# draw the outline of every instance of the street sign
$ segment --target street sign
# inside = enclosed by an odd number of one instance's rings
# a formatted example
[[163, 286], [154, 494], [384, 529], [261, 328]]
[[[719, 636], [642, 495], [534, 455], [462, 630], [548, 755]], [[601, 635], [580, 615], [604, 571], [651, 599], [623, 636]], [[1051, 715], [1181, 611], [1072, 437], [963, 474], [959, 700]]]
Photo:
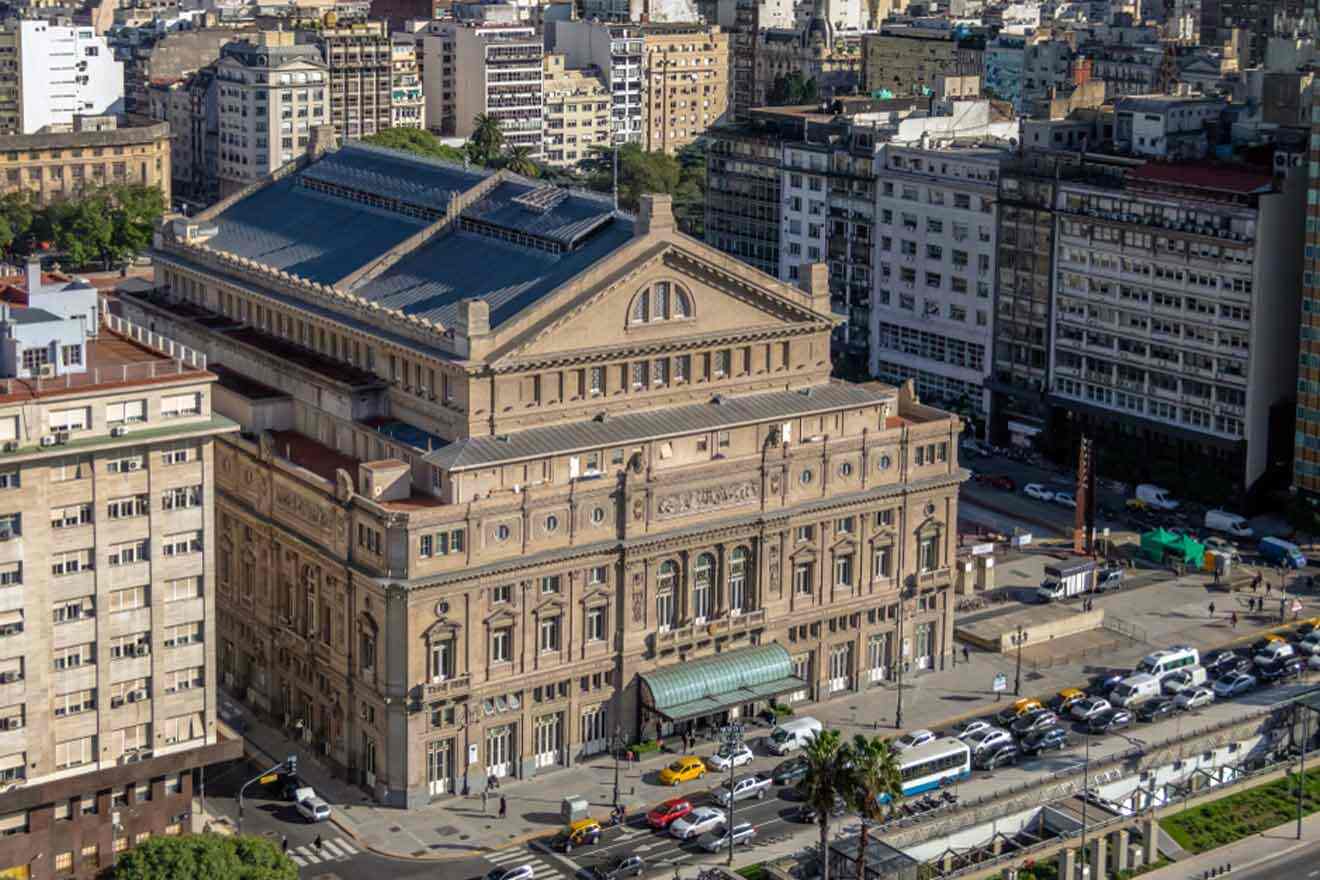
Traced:
[[267, 785], [277, 781], [279, 777], [277, 773], [269, 773], [259, 778], [259, 784], [263, 785]]
[[993, 555], [995, 547], [994, 543], [982, 543], [974, 545], [971, 549], [972, 556], [987, 555]]
[[999, 692], [1006, 691], [1008, 683], [1006, 675], [1003, 673], [999, 673], [995, 675], [993, 682], [993, 691], [997, 693]]

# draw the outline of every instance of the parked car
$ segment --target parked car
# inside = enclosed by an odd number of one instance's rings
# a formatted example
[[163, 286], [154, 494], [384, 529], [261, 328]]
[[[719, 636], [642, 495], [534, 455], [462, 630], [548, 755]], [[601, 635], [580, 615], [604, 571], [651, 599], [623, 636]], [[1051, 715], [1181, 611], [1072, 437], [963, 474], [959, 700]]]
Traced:
[[1213, 679], [1221, 678], [1231, 673], [1249, 672], [1253, 664], [1250, 659], [1231, 651], [1223, 651], [1205, 662], [1205, 666], [1208, 676]]
[[1021, 752], [1028, 755], [1034, 755], [1051, 750], [1062, 750], [1068, 747], [1069, 743], [1067, 732], [1063, 727], [1053, 726], [1035, 732], [1023, 738], [1019, 745]]
[[907, 733], [892, 742], [892, 747], [895, 751], [900, 752], [935, 741], [937, 737], [933, 731], [926, 729], [918, 729]]
[[1211, 704], [1215, 697], [1215, 691], [1209, 687], [1199, 686], [1180, 692], [1174, 699], [1175, 705], [1181, 710], [1191, 710]]
[[1215, 555], [1229, 559], [1232, 563], [1236, 564], [1241, 562], [1241, 555], [1239, 551], [1229, 540], [1216, 536], [1209, 536], [1202, 542], [1207, 550], [1212, 551]]
[[1058, 717], [1051, 711], [1047, 709], [1042, 709], [1034, 711], [1023, 716], [1013, 723], [1010, 728], [1010, 732], [1016, 737], [1024, 737], [1058, 725]]
[[995, 724], [991, 721], [986, 719], [973, 719], [956, 726], [955, 729], [956, 738], [964, 740], [969, 737], [980, 732], [993, 729], [997, 729]]
[[734, 825], [731, 830], [723, 825], [702, 835], [698, 843], [706, 850], [713, 853], [728, 849], [730, 842], [735, 846], [750, 844], [756, 835], [755, 827], [749, 822], [741, 822]]
[[682, 782], [701, 779], [706, 775], [707, 769], [706, 763], [698, 757], [692, 756], [685, 756], [679, 758], [660, 771], [659, 780], [662, 784], [675, 786]]
[[1055, 492], [1038, 483], [1028, 483], [1023, 488], [1022, 493], [1031, 498], [1042, 501], [1049, 501], [1053, 500]]
[[671, 823], [669, 827], [670, 835], [680, 840], [688, 840], [699, 836], [725, 823], [728, 818], [723, 810], [714, 807], [702, 806], [694, 809], [687, 815]]
[[975, 764], [979, 769], [989, 771], [1004, 766], [1016, 765], [1019, 755], [1019, 748], [1015, 743], [1007, 742], [990, 748], [978, 754], [975, 759]]
[[737, 777], [732, 782], [732, 793], [728, 781], [716, 788], [712, 793], [713, 800], [722, 806], [727, 806], [731, 801], [739, 801], [754, 798], [759, 800], [763, 799], [773, 783], [769, 775], [753, 774], [747, 776]]
[[1101, 697], [1088, 697], [1074, 704], [1070, 709], [1070, 713], [1073, 718], [1080, 721], [1086, 721], [1098, 714], [1108, 711], [1112, 708], [1108, 700]]
[[1233, 698], [1241, 695], [1253, 689], [1257, 684], [1256, 678], [1252, 675], [1246, 673], [1236, 672], [1224, 676], [1214, 682], [1213, 689], [1214, 696], [1219, 699]]
[[672, 798], [661, 803], [648, 812], [646, 817], [647, 823], [651, 828], [662, 830], [666, 829], [675, 821], [691, 813], [693, 809], [691, 802], [685, 798]]
[[329, 820], [332, 811], [328, 803], [317, 795], [311, 787], [306, 787], [298, 790], [295, 805], [297, 811], [308, 823], [314, 823]]
[[[805, 824], [815, 824], [818, 819], [817, 809], [813, 805], [806, 803], [801, 803], [793, 814], [794, 820]], [[841, 817], [847, 813], [847, 804], [841, 796], [836, 795], [829, 814], [835, 818]]]
[[1135, 709], [1138, 720], [1149, 723], [1157, 722], [1173, 715], [1179, 708], [1175, 701], [1172, 697], [1157, 697], [1140, 705]]
[[1076, 500], [1073, 493], [1065, 491], [1056, 491], [1051, 500], [1058, 505], [1073, 509], [1076, 509]]
[[1057, 713], [1062, 714], [1068, 714], [1072, 706], [1078, 702], [1086, 698], [1086, 692], [1077, 688], [1065, 688], [1056, 695], [1054, 702], [1054, 707]]
[[1320, 654], [1320, 631], [1312, 630], [1304, 636], [1300, 642], [1296, 646], [1299, 651], [1307, 655], [1313, 655]]
[[1112, 708], [1095, 714], [1087, 718], [1087, 725], [1090, 732], [1094, 734], [1106, 733], [1131, 726], [1135, 720], [1133, 714], [1129, 709]]
[[535, 870], [531, 864], [524, 864], [506, 868], [498, 867], [485, 874], [485, 880], [534, 880]]
[[1024, 697], [1015, 700], [996, 715], [996, 720], [1002, 725], [1007, 726], [1026, 713], [1043, 708], [1043, 704], [1037, 699]]
[[1264, 666], [1280, 662], [1296, 656], [1296, 652], [1293, 646], [1285, 641], [1272, 642], [1261, 650], [1255, 653], [1253, 659], [1257, 666]]
[[570, 853], [576, 848], [599, 843], [602, 832], [602, 827], [596, 819], [584, 818], [573, 822], [559, 835], [553, 840], [552, 845], [566, 853]]
[[772, 770], [772, 779], [776, 785], [793, 785], [806, 777], [809, 766], [805, 758], [799, 756], [782, 762]]
[[1013, 740], [1011, 735], [1008, 731], [1001, 728], [992, 728], [968, 736], [963, 740], [971, 749], [973, 756], [977, 755], [987, 750], [1006, 744], [1012, 744]]
[[589, 873], [592, 880], [622, 880], [627, 877], [641, 877], [647, 868], [643, 858], [636, 854], [625, 854], [613, 857], [604, 864], [591, 867]]
[[1300, 656], [1293, 656], [1283, 660], [1261, 665], [1258, 669], [1258, 675], [1264, 681], [1270, 683], [1277, 683], [1292, 678], [1300, 677], [1307, 667], [1305, 661]]
[[1205, 685], [1209, 679], [1208, 674], [1204, 667], [1192, 666], [1171, 673], [1163, 678], [1162, 685], [1164, 693], [1174, 695], [1188, 689]]
[[1098, 675], [1091, 679], [1088, 689], [1089, 694], [1096, 696], [1105, 696], [1120, 682], [1131, 673], [1123, 671], [1116, 671]]
[[1123, 574], [1122, 568], [1115, 566], [1108, 566], [1096, 572], [1094, 592], [1106, 592], [1121, 589]]
[[718, 751], [707, 759], [707, 763], [712, 771], [724, 771], [751, 763], [754, 759], [754, 755], [749, 745], [743, 744], [734, 747], [722, 746]]

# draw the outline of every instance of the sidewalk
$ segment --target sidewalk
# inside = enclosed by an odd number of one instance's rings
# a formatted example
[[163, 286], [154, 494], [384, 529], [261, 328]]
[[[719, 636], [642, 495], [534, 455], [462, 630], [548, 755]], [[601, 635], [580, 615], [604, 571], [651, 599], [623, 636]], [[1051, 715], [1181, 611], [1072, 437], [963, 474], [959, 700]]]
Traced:
[[[613, 806], [615, 762], [609, 755], [596, 755], [569, 768], [526, 780], [506, 779], [499, 793], [506, 797], [509, 817], [497, 819], [498, 795], [493, 795], [484, 814], [480, 796], [451, 798], [417, 810], [378, 807], [363, 790], [334, 776], [309, 749], [291, 742], [281, 731], [256, 719], [246, 707], [221, 693], [221, 721], [241, 725], [251, 753], [265, 754], [273, 764], [294, 753], [299, 757], [299, 772], [334, 808], [333, 822], [362, 847], [387, 856], [409, 859], [451, 859], [489, 853], [558, 831], [560, 803], [568, 794], [586, 798], [601, 817]], [[1064, 657], [1056, 665], [1036, 671], [1023, 663], [1021, 694], [1044, 697], [1115, 667], [1131, 667], [1152, 648], [1187, 642], [1205, 647], [1254, 638], [1255, 624], [1243, 620], [1235, 630], [1223, 616], [1230, 599], [1207, 591], [1205, 577], [1197, 576], [1101, 596], [1095, 602], [1113, 616], [1140, 623], [1150, 644], [1134, 641], [1100, 660], [1101, 665]], [[997, 700], [991, 686], [996, 673], [1005, 674], [1011, 689], [1002, 699], [1009, 700], [1017, 672], [1015, 655], [972, 651], [970, 665], [959, 658], [942, 669], [905, 675], [903, 691], [903, 729], [940, 728], [993, 709]], [[892, 681], [802, 709], [850, 739], [855, 734], [896, 735], [897, 689]], [[667, 789], [645, 782], [675, 757], [671, 751], [619, 766], [620, 799], [634, 812], [672, 796], [693, 793], [710, 787], [706, 780]], [[1048, 557], [1014, 558], [998, 568], [997, 579], [1004, 586], [1035, 586]], [[793, 852], [814, 839], [814, 832], [804, 828], [802, 835], [752, 851], [758, 861]], [[780, 760], [760, 755], [750, 769], [767, 770]], [[1220, 604], [1220, 615], [1211, 619], [1206, 606], [1213, 596]], [[700, 755], [709, 754], [715, 747], [707, 741], [694, 750]], [[748, 739], [757, 739], [767, 731], [753, 726]]]
[[1232, 844], [1192, 856], [1155, 871], [1142, 875], [1143, 880], [1201, 880], [1207, 870], [1232, 865], [1232, 875], [1285, 856], [1294, 851], [1320, 841], [1320, 813], [1315, 813], [1303, 819], [1301, 841], [1297, 840], [1295, 822], [1291, 822], [1238, 841]]

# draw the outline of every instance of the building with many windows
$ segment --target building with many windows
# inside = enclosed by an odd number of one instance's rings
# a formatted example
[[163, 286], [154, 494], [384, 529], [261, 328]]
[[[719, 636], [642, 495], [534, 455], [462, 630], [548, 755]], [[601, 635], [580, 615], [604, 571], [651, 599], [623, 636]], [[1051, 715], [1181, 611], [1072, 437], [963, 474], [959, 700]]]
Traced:
[[643, 27], [643, 79], [645, 84], [642, 147], [646, 150], [673, 154], [696, 139], [725, 118], [729, 108], [731, 75], [729, 36], [718, 27], [699, 24], [652, 24]]
[[188, 340], [224, 366], [214, 400], [245, 428], [218, 453], [221, 665], [229, 691], [302, 736], [383, 802], [406, 807], [485, 787], [487, 777], [528, 777], [571, 766], [607, 749], [616, 728], [629, 742], [764, 710], [769, 699], [801, 703], [867, 692], [904, 662], [913, 669], [941, 667], [952, 649], [952, 555], [956, 543], [959, 419], [920, 403], [910, 388], [831, 381], [828, 268], [822, 263], [803, 271], [799, 286], [779, 282], [677, 232], [668, 196], [645, 196], [636, 219], [614, 212], [605, 199], [352, 143], [232, 203], [166, 225], [154, 253], [157, 290], [125, 302], [124, 310]]
[[425, 128], [425, 100], [422, 89], [415, 35], [409, 33], [395, 33], [390, 37], [391, 47], [391, 128]]
[[545, 150], [543, 158], [547, 164], [559, 167], [573, 167], [591, 156], [591, 147], [608, 147], [611, 142], [611, 95], [598, 70], [594, 67], [580, 68], [566, 67], [566, 56], [554, 53], [545, 55]]
[[0, 27], [0, 99], [0, 132], [7, 134], [34, 134], [48, 128], [67, 129], [78, 115], [118, 114], [124, 112], [125, 86], [123, 64], [116, 60], [104, 37], [98, 36], [91, 26], [70, 24], [67, 20], [14, 19]]
[[361, 21], [297, 32], [299, 40], [317, 47], [326, 66], [329, 80], [329, 121], [340, 139], [366, 137], [391, 127], [393, 119], [392, 97], [394, 86], [394, 43], [383, 21]]
[[23, 289], [8, 289], [0, 315], [5, 350], [0, 358], [0, 652], [0, 867], [18, 877], [101, 877], [117, 854], [153, 835], [190, 832], [194, 769], [241, 756], [242, 742], [218, 740], [216, 725], [213, 439], [237, 427], [211, 409], [214, 378], [200, 353], [104, 312], [97, 290], [84, 282], [50, 283], [32, 263]]
[[646, 110], [644, 99], [644, 35], [640, 25], [589, 20], [585, 21], [557, 21], [550, 23], [554, 51], [565, 55], [568, 66], [582, 68], [591, 66], [599, 69], [611, 95], [611, 120], [614, 144], [642, 143]]
[[27, 193], [34, 204], [41, 205], [75, 196], [81, 192], [109, 185], [139, 185], [159, 188], [168, 206], [171, 196], [171, 131], [167, 124], [140, 117], [75, 117], [72, 131], [22, 135], [0, 135], [0, 193]]

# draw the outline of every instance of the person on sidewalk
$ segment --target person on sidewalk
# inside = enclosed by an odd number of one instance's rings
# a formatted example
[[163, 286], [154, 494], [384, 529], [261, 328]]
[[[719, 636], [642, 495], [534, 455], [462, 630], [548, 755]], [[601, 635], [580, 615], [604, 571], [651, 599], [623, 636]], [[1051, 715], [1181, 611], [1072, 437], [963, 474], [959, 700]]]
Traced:
[[323, 841], [321, 835], [318, 834], [314, 841], [314, 846], [319, 856], [320, 852], [321, 853], [323, 845]]
[[1213, 601], [1209, 603], [1209, 615], [1212, 619], [1215, 615], [1216, 607]]
[[499, 803], [499, 818], [504, 819], [507, 815], [507, 802], [505, 796], [501, 795]]
[[488, 813], [488, 809], [489, 791], [483, 790], [481, 795], [483, 816]]
[[287, 855], [289, 846], [287, 835], [282, 835], [282, 853]]
[[970, 663], [970, 650], [968, 645], [964, 644], [962, 648], [964, 663]]
[[1230, 620], [1231, 628], [1235, 629], [1238, 621], [1238, 616], [1236, 611], [1231, 612]]

